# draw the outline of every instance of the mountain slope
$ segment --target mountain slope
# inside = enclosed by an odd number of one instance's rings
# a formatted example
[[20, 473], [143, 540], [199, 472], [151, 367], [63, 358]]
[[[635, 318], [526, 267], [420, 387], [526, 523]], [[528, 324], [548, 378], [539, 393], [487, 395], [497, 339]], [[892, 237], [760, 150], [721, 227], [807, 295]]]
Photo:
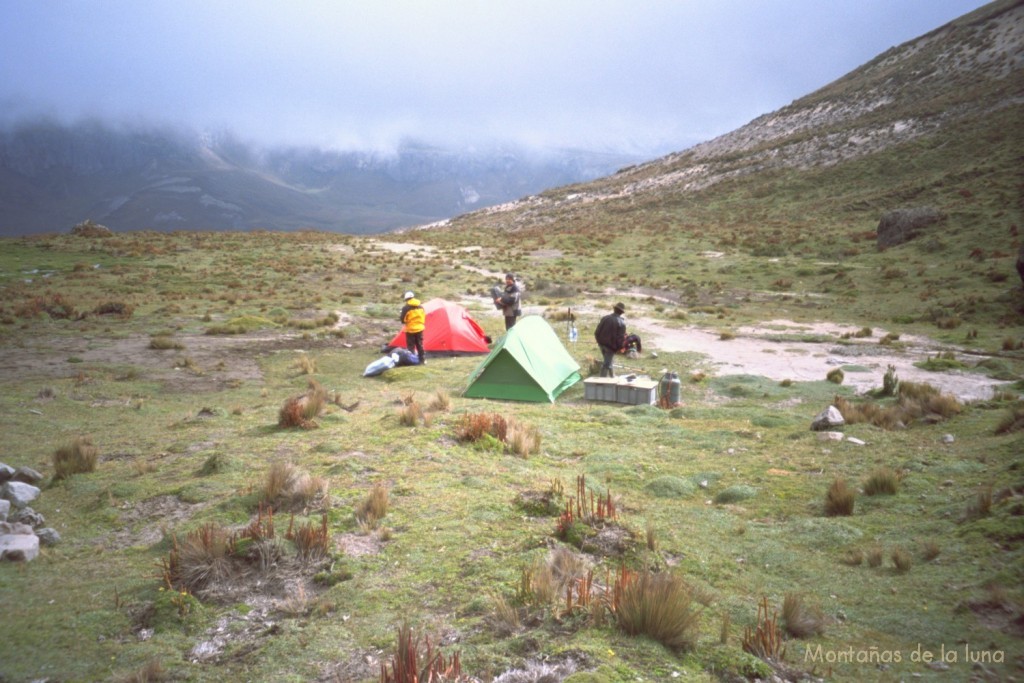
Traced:
[[86, 217], [116, 230], [245, 230], [254, 228], [288, 230], [308, 228], [351, 233], [371, 233], [438, 220], [472, 208], [502, 202], [550, 187], [602, 176], [633, 160], [628, 157], [567, 149], [542, 155], [511, 149], [486, 149], [458, 152], [407, 142], [391, 155], [299, 149], [259, 150], [228, 137], [197, 136], [165, 130], [120, 130], [95, 122], [68, 127], [37, 121], [0, 133], [0, 235], [65, 231]]
[[[850, 169], [861, 162], [862, 182], [841, 181], [842, 172], [819, 178], [870, 211], [876, 221], [878, 212], [906, 200], [942, 201], [933, 188], [942, 181], [956, 183], [965, 176], [990, 178], [1008, 192], [1021, 181], [1021, 154], [1024, 144], [1024, 2], [1008, 0], [995, 2], [912, 41], [893, 48], [853, 72], [775, 112], [764, 115], [734, 131], [694, 147], [584, 185], [568, 187], [460, 218], [459, 225], [477, 224], [519, 229], [568, 218], [564, 213], [582, 211], [589, 216], [599, 206], [625, 202], [638, 209], [638, 203], [664, 208], [669, 204], [696, 201], [699, 194], [724, 183], [731, 192], [740, 181], [760, 200], [772, 196], [782, 176], [797, 185], [832, 168]], [[933, 165], [925, 169], [914, 160], [925, 152]], [[911, 191], [892, 192], [904, 183], [914, 187]]]

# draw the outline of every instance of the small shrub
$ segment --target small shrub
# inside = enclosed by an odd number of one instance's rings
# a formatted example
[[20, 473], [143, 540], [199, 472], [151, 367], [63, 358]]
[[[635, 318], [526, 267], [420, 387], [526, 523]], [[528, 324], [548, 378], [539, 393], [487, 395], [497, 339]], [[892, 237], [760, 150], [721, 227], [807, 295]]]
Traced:
[[757, 489], [747, 485], [735, 485], [727, 488], [717, 494], [714, 500], [716, 504], [729, 504], [739, 502], [754, 497], [757, 493]]
[[616, 590], [619, 594], [615, 603], [615, 615], [618, 626], [628, 635], [646, 635], [675, 651], [691, 650], [697, 641], [699, 629], [699, 613], [694, 606], [689, 588], [680, 578], [668, 572], [656, 573], [644, 571], [616, 584]]
[[74, 474], [91, 472], [95, 470], [98, 459], [98, 449], [92, 444], [91, 437], [87, 436], [76, 437], [71, 443], [57, 449], [53, 455], [53, 462], [55, 471], [54, 479], [58, 480], [66, 478]]
[[882, 494], [889, 495], [894, 495], [899, 490], [900, 478], [898, 474], [890, 468], [886, 467], [880, 467], [872, 472], [864, 484], [863, 489], [865, 494], [870, 496]]
[[847, 516], [852, 515], [854, 509], [856, 496], [855, 491], [849, 488], [844, 479], [838, 478], [833, 481], [827, 492], [824, 507], [826, 516]]
[[891, 554], [891, 560], [896, 570], [900, 573], [906, 573], [911, 569], [913, 564], [911, 555], [901, 548], [895, 548]]
[[787, 593], [784, 598], [782, 610], [783, 623], [786, 633], [795, 638], [804, 638], [821, 634], [824, 630], [825, 622], [825, 617], [818, 605], [806, 605], [801, 595], [794, 593]]
[[844, 380], [845, 376], [843, 370], [840, 368], [834, 368], [827, 373], [826, 378], [829, 382], [836, 384], [842, 384]]

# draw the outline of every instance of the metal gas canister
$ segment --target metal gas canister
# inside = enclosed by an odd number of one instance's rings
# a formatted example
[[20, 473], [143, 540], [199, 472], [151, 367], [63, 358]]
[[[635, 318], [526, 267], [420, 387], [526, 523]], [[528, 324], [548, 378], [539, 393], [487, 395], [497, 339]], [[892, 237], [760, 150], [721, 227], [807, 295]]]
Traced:
[[669, 371], [661, 379], [659, 383], [659, 391], [662, 403], [671, 406], [675, 406], [681, 402], [681, 381], [677, 373]]

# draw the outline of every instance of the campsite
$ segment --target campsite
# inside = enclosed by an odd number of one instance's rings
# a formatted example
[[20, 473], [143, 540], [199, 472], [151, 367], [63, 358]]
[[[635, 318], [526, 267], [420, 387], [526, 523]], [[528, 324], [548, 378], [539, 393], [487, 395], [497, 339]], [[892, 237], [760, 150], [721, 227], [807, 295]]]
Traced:
[[[207, 230], [201, 225], [113, 230], [92, 219], [0, 240], [0, 683], [52, 682], [539, 683], [1009, 681], [1024, 679], [1024, 209], [1021, 201], [1024, 4], [1001, 0], [882, 54], [830, 84], [717, 138], [602, 176], [396, 232], [367, 235], [312, 229]], [[163, 177], [160, 164], [146, 165], [145, 193], [166, 217], [188, 197], [212, 213], [233, 209], [212, 181], [237, 171], [209, 154], [218, 174]], [[593, 330], [620, 301], [643, 351], [614, 355], [614, 378], [603, 377]], [[409, 292], [425, 303], [425, 362], [373, 365], [403, 346], [398, 317]], [[330, 197], [292, 176], [254, 203], [302, 197], [275, 208], [301, 221], [300, 207]], [[523, 282], [522, 313], [510, 329], [492, 294], [509, 273]], [[96, 210], [124, 205], [112, 194]]]

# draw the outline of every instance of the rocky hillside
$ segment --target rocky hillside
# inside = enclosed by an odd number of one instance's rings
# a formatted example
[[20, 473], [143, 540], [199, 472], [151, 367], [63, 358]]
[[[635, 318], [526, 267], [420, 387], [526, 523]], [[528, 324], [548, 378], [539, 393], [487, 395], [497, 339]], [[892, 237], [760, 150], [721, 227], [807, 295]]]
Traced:
[[[520, 229], [571, 219], [575, 212], [586, 211], [586, 221], [606, 202], [626, 201], [636, 209], [639, 201], [664, 205], [698, 197], [701, 192], [728, 182], [730, 192], [741, 182], [752, 188], [760, 183], [763, 197], [772, 196], [783, 177], [808, 179], [809, 175], [871, 159], [875, 165], [874, 190], [860, 191], [856, 202], [877, 212], [911, 199], [930, 201], [928, 188], [944, 181], [957, 182], [966, 172], [974, 177], [996, 175], [1000, 186], [1011, 189], [1023, 179], [1020, 153], [1024, 146], [1024, 4], [1018, 0], [999, 0], [914, 40], [892, 48], [851, 73], [777, 111], [763, 115], [739, 129], [679, 153], [623, 170], [612, 177], [531, 197], [460, 218], [458, 224]], [[899, 162], [926, 150], [934, 159], [927, 171]], [[895, 185], [907, 184], [919, 186], [899, 196], [887, 196]], [[878, 164], [885, 154], [895, 155], [896, 163]], [[763, 185], [769, 177], [773, 187]]]

